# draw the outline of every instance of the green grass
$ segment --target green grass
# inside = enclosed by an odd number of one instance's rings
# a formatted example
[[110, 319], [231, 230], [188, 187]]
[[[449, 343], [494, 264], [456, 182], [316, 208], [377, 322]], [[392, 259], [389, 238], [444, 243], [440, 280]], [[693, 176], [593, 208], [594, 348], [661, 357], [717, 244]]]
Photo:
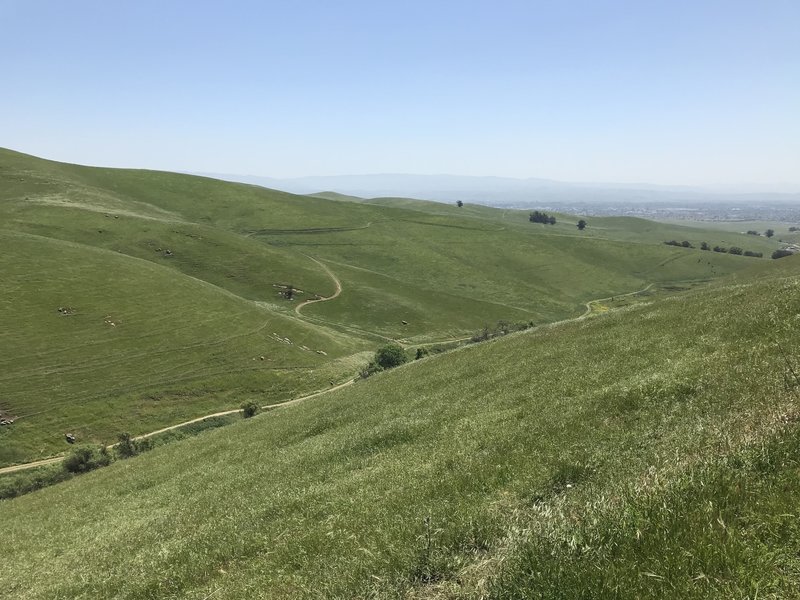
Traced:
[[591, 522], [565, 514], [550, 513], [547, 535], [527, 537], [520, 552], [507, 563], [489, 597], [500, 598], [780, 598], [796, 597], [800, 572], [800, 529], [797, 524], [797, 497], [800, 468], [800, 430], [795, 426], [780, 430], [765, 444], [737, 452], [715, 463], [691, 469], [656, 489], [629, 494], [624, 503], [596, 502], [591, 507]]
[[[5, 250], [0, 257], [5, 292], [0, 299], [0, 306], [9, 326], [0, 331], [3, 398], [2, 409], [18, 418], [13, 426], [0, 428], [0, 463], [8, 464], [65, 450], [64, 432], [71, 431], [82, 441], [109, 442], [121, 431], [141, 433], [227, 407], [237, 407], [244, 399], [255, 398], [264, 403], [288, 399], [302, 392], [326, 387], [330, 378], [349, 375], [357, 364], [346, 358], [360, 347], [342, 335], [309, 325], [243, 299], [217, 287], [149, 262], [106, 250], [25, 234], [0, 231], [0, 242]], [[57, 311], [68, 307], [70, 315]]]
[[[800, 533], [786, 516], [798, 491], [792, 449], [754, 470], [760, 448], [791, 439], [797, 390], [787, 377], [787, 364], [797, 364], [800, 264], [793, 258], [781, 260], [771, 279], [706, 289], [514, 335], [407, 364], [313, 401], [268, 413], [170, 445], [0, 505], [6, 543], [0, 550], [0, 589], [16, 598], [238, 598], [473, 597], [483, 591], [491, 597], [675, 597], [675, 591], [695, 590], [695, 597], [745, 597], [758, 579], [775, 598], [800, 584], [794, 562]], [[713, 529], [717, 517], [748, 534], [717, 550], [707, 546], [728, 535]], [[758, 548], [784, 549], [780, 568], [763, 573], [768, 561]], [[630, 537], [641, 529], [646, 544], [636, 547]], [[741, 465], [736, 472], [725, 476], [725, 465]], [[694, 581], [702, 568], [710, 584]]]
[[[576, 231], [575, 218], [561, 215], [555, 227], [530, 224], [526, 212], [398, 199], [351, 202], [296, 195], [200, 177], [149, 171], [91, 168], [48, 161], [0, 149], [0, 262], [5, 278], [0, 300], [8, 324], [0, 334], [3, 346], [0, 413], [20, 417], [12, 428], [0, 428], [0, 466], [65, 451], [64, 432], [75, 432], [82, 441], [108, 443], [121, 431], [140, 433], [255, 399], [264, 404], [319, 389], [356, 373], [377, 345], [394, 338], [411, 345], [467, 336], [500, 320], [542, 323], [578, 316], [588, 300], [637, 290], [650, 283], [708, 280], [768, 265], [747, 258], [666, 247], [663, 240], [717, 235], [709, 243], [727, 243], [730, 235], [630, 219], [591, 219], [585, 232]], [[293, 310], [303, 300], [334, 293], [334, 280], [312, 257], [324, 262], [342, 282], [344, 292], [335, 300], [306, 306], [301, 316]], [[279, 293], [289, 284], [299, 290], [294, 301], [286, 301]], [[75, 315], [63, 316], [58, 307], [75, 308]]]

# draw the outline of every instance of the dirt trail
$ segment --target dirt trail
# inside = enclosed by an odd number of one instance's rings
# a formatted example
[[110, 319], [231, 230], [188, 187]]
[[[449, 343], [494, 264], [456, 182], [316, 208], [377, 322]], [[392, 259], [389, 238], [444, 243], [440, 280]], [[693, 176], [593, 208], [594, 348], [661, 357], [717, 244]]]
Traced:
[[21, 464], [8, 467], [0, 468], [0, 474], [4, 474], [47, 465], [59, 462], [64, 458], [60, 456], [59, 456], [27, 463]]
[[[132, 440], [140, 440], [206, 420], [211, 418], [241, 413], [241, 409], [233, 409], [209, 414], [179, 423], [144, 434], [133, 437]], [[269, 411], [297, 404], [303, 401], [313, 398], [347, 387], [356, 382], [353, 378], [332, 387], [276, 404], [262, 406], [260, 410]], [[0, 475], [16, 472], [57, 463], [63, 460], [63, 455], [7, 467], [0, 468]], [[113, 444], [106, 447], [112, 450], [117, 444]]]
[[609, 297], [591, 300], [585, 304], [586, 310], [579, 318], [583, 318], [591, 314], [592, 310], [592, 304], [599, 302], [606, 301], [610, 300], [614, 298], [619, 298], [631, 296], [644, 292], [650, 289], [655, 283], [650, 283], [645, 287], [640, 290], [635, 291], [623, 294], [619, 294]]
[[295, 307], [295, 311], [298, 315], [301, 314], [301, 309], [310, 304], [332, 300], [339, 296], [342, 291], [342, 286], [340, 281], [336, 275], [331, 271], [329, 267], [320, 261], [310, 256], [306, 257], [320, 265], [331, 278], [335, 285], [335, 290], [334, 294], [328, 297], [306, 300]]

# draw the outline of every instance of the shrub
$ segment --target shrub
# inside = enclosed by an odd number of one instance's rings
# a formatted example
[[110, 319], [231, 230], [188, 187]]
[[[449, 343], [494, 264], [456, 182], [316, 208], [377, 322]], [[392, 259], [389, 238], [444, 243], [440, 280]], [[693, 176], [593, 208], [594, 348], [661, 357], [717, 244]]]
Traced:
[[554, 225], [556, 222], [556, 218], [543, 212], [537, 210], [530, 213], [529, 218], [530, 223], [531, 222]]
[[764, 253], [751, 251], [747, 250], [749, 251], [744, 251], [744, 256], [753, 257], [759, 257], [759, 258], [763, 256], [763, 254]]
[[370, 361], [367, 366], [366, 366], [360, 370], [359, 375], [360, 377], [365, 379], [376, 373], [383, 371], [384, 369], [374, 361]]
[[241, 405], [241, 407], [243, 418], [250, 418], [254, 416], [259, 412], [259, 406], [256, 402], [252, 401], [248, 401]]
[[111, 461], [111, 456], [107, 449], [103, 446], [81, 446], [74, 449], [65, 459], [63, 463], [64, 469], [71, 473], [81, 473], [90, 471], [100, 467], [107, 466]]
[[431, 353], [430, 352], [426, 347], [421, 347], [416, 350], [415, 360], [418, 360], [427, 356]]
[[150, 449], [152, 446], [150, 439], [137, 440], [133, 439], [129, 432], [123, 432], [118, 435], [118, 442], [115, 447], [116, 454], [120, 458], [130, 458]]
[[773, 259], [777, 259], [792, 255], [793, 253], [791, 251], [787, 250], [777, 250], [773, 252], [771, 256]]
[[743, 249], [738, 247], [731, 247], [728, 251], [729, 254], [740, 255], [744, 254], [743, 253]]
[[396, 344], [388, 344], [376, 351], [374, 362], [383, 369], [387, 369], [395, 367], [407, 362], [408, 358], [403, 348]]
[[707, 242], [703, 241], [701, 244], [701, 250], [707, 251], [711, 249]]

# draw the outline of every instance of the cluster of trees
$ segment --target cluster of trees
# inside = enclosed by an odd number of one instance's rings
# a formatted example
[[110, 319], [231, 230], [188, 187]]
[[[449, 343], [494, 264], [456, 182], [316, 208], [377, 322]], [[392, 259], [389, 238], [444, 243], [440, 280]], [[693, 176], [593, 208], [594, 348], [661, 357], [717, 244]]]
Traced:
[[503, 336], [513, 332], [526, 330], [534, 326], [534, 322], [516, 322], [514, 323], [502, 320], [492, 327], [486, 325], [481, 331], [474, 334], [470, 339], [470, 343], [476, 343]]
[[[710, 247], [708, 243], [704, 241], [701, 244], [700, 249], [706, 251], [714, 250], [714, 252], [725, 253], [736, 255], [741, 255], [751, 257], [762, 257], [764, 253], [746, 250], [746, 251], [739, 247], [735, 247], [727, 248], [719, 246]], [[688, 241], [679, 242], [674, 240], [663, 242], [667, 245], [688, 248], [694, 248], [694, 246]]]
[[[765, 236], [769, 238], [773, 237], [775, 233], [773, 229], [767, 229], [764, 234]], [[749, 235], [754, 235], [756, 236], [761, 235], [758, 231], [752, 230], [748, 230], [746, 233]], [[791, 232], [791, 227], [790, 230]]]
[[530, 222], [546, 224], [552, 225], [556, 224], [556, 218], [543, 212], [537, 210], [530, 213], [529, 220]]
[[[714, 246], [713, 251], [721, 253], [727, 253], [735, 255], [742, 255], [750, 257], [756, 257], [760, 258], [763, 257], [763, 253], [746, 250], [746, 251], [739, 247], [733, 247], [727, 248], [719, 246]], [[706, 247], [700, 249], [710, 249]]]
[[800, 231], [800, 227], [793, 226], [788, 228], [789, 232], [795, 232]]
[[782, 258], [788, 256], [790, 256], [794, 254], [791, 250], [780, 249], [773, 252], [771, 256], [774, 259]]

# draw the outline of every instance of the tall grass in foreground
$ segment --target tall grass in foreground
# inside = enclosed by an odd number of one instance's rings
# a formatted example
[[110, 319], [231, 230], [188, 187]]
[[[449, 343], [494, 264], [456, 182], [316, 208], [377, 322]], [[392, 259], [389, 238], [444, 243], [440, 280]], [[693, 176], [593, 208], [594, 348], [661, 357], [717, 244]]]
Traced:
[[710, 464], [700, 464], [648, 489], [626, 488], [620, 498], [601, 497], [582, 506], [543, 507], [538, 520], [539, 526], [525, 532], [518, 552], [505, 564], [490, 592], [491, 599], [624, 598], [792, 598], [800, 595], [800, 525], [797, 512], [800, 487], [800, 429], [795, 424], [780, 429], [774, 438]]

